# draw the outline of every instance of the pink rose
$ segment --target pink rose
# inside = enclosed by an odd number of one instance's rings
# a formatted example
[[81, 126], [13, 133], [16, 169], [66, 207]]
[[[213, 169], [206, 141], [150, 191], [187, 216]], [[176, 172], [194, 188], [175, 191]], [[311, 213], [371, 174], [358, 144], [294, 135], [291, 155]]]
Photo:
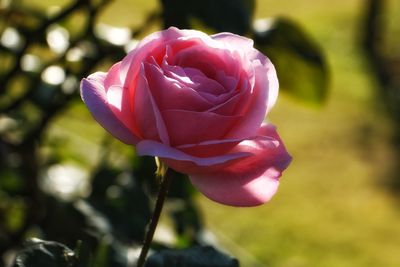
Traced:
[[255, 206], [268, 201], [276, 192], [282, 171], [289, 165], [291, 158], [287, 152], [273, 125], [263, 123], [265, 116], [273, 106], [278, 96], [278, 82], [274, 66], [269, 59], [254, 48], [252, 40], [229, 33], [222, 33], [209, 36], [199, 31], [170, 28], [163, 31], [153, 33], [144, 39], [121, 61], [112, 66], [107, 73], [97, 72], [82, 80], [81, 87], [82, 98], [97, 121], [114, 136], [126, 144], [134, 145], [139, 155], [157, 156], [172, 169], [188, 174], [193, 185], [205, 195], [214, 201], [233, 206]]

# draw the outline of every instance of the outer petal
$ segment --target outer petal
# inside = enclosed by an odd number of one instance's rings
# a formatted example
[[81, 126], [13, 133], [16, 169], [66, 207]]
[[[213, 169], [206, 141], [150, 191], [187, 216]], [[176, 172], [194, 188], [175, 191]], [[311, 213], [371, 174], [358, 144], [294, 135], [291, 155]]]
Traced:
[[222, 33], [215, 34], [211, 36], [212, 39], [220, 42], [224, 43], [225, 47], [230, 49], [234, 51], [245, 51], [245, 52], [249, 50], [254, 49], [253, 46], [254, 43], [253, 40], [242, 36], [226, 32], [222, 32]]
[[[281, 140], [277, 134], [274, 126], [270, 125], [263, 125], [258, 132], [259, 138], [252, 140], [247, 140], [239, 144], [236, 148], [236, 152], [249, 152], [255, 155], [243, 159], [215, 172], [204, 174], [194, 174], [190, 175], [190, 179], [195, 187], [210, 199], [223, 204], [234, 206], [255, 206], [269, 201], [276, 191], [279, 184], [279, 178], [283, 170], [289, 165], [291, 158], [287, 152]], [[272, 137], [274, 141], [270, 141]]]
[[170, 144], [168, 133], [163, 119], [158, 107], [156, 103], [149, 87], [148, 81], [145, 76], [144, 64], [142, 64], [141, 72], [138, 76], [137, 87], [130, 90], [131, 94], [131, 98], [134, 100], [133, 105], [133, 115], [135, 124], [138, 128], [144, 138], [144, 139], [157, 140], [161, 140], [165, 144]]
[[238, 144], [244, 140], [242, 139], [225, 139], [221, 140], [211, 140], [194, 144], [188, 144], [182, 145], [177, 147], [179, 150], [191, 155], [201, 157], [211, 157], [217, 155], [223, 155], [228, 153]]
[[160, 157], [168, 166], [177, 171], [184, 173], [198, 173], [211, 172], [230, 164], [235, 161], [251, 156], [251, 153], [245, 151], [241, 152], [227, 153], [219, 156], [201, 157], [193, 156], [180, 150], [158, 142], [150, 140], [142, 140], [136, 146], [137, 154], [142, 156], [144, 155]]
[[118, 86], [122, 86], [122, 83], [120, 77], [120, 70], [121, 62], [118, 62], [114, 64], [109, 70], [104, 81], [104, 86], [106, 90], [106, 92], [109, 87], [117, 85]]
[[[263, 67], [265, 72], [267, 73], [268, 87], [267, 109], [266, 113], [268, 114], [269, 112], [275, 104], [277, 100], [279, 91], [279, 82], [277, 77], [276, 70], [274, 66], [268, 58], [261, 53], [256, 50], [253, 53], [256, 58], [257, 56], [257, 60], [253, 61], [257, 64], [260, 63]], [[256, 82], [256, 87], [261, 85], [257, 85], [257, 82]], [[260, 76], [260, 73], [255, 74]], [[257, 81], [257, 77], [256, 75], [256, 80]]]
[[[251, 61], [256, 65], [262, 65], [264, 68], [263, 73], [267, 75], [267, 80], [269, 81], [267, 103], [267, 114], [274, 105], [277, 99], [278, 95], [279, 87], [276, 72], [274, 67], [270, 60], [263, 54], [253, 47], [254, 41], [248, 38], [233, 34], [223, 32], [225, 33], [219, 33], [211, 36], [214, 40], [222, 42], [226, 45], [226, 47], [234, 51], [245, 54], [247, 59]], [[256, 80], [260, 78], [260, 73], [256, 79]]]
[[85, 103], [89, 109], [95, 119], [109, 132], [124, 143], [134, 145], [138, 142], [139, 138], [132, 133], [114, 114], [111, 110], [109, 104], [107, 100], [107, 96], [104, 87], [104, 82], [106, 75], [105, 73], [98, 72], [91, 75], [86, 79], [83, 79], [81, 83], [81, 95], [82, 99]]
[[251, 101], [248, 106], [249, 108], [243, 117], [236, 125], [228, 135], [227, 138], [239, 138], [247, 136], [251, 136], [255, 134], [255, 133], [262, 123], [264, 119], [267, 112], [269, 100], [268, 100], [271, 94], [270, 92], [277, 92], [279, 86], [275, 70], [272, 64], [266, 66], [262, 65], [258, 60], [255, 64], [255, 82], [254, 87], [252, 92]]
[[106, 94], [107, 102], [110, 109], [119, 120], [136, 136], [140, 138], [141, 136], [133, 122], [131, 109], [130, 106], [130, 98], [126, 95], [130, 93], [124, 88], [120, 79], [120, 68], [121, 62], [118, 62], [111, 67], [106, 76], [103, 83]]

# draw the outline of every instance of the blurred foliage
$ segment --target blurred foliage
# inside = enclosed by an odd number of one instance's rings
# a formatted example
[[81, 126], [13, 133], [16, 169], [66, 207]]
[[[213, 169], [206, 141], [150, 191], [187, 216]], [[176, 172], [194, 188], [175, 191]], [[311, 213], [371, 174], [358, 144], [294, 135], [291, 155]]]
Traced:
[[[133, 153], [116, 153], [115, 144], [106, 137], [93, 166], [77, 159], [80, 164], [73, 165], [65, 155], [66, 139], [48, 138], [50, 127], [56, 118], [65, 111], [80, 102], [79, 92], [79, 80], [91, 73], [121, 59], [150, 28], [162, 23], [164, 27], [199, 28], [212, 32], [228, 31], [253, 37], [258, 48], [272, 57], [279, 72], [281, 84], [286, 91], [306, 103], [320, 103], [327, 94], [327, 69], [319, 47], [292, 21], [276, 19], [270, 28], [261, 29], [253, 26], [254, 0], [160, 1], [160, 11], [152, 11], [138, 28], [120, 28], [99, 23], [98, 17], [111, 1], [107, 0], [78, 0], [68, 2], [63, 8], [45, 10], [37, 9], [22, 1], [3, 1], [0, 7], [0, 222], [0, 266], [11, 265], [24, 267], [47, 266], [134, 266], [136, 259], [136, 250], [140, 248], [158, 188], [154, 175], [155, 167], [154, 159], [146, 157], [139, 158]], [[174, 173], [166, 211], [169, 217], [172, 239], [154, 242], [152, 249], [156, 252], [149, 259], [148, 266], [238, 266], [238, 261], [210, 247], [203, 235], [204, 229], [201, 215], [193, 198], [195, 191], [185, 175]], [[74, 129], [89, 134], [88, 129]], [[15, 260], [6, 255], [16, 254]], [[85, 149], [86, 153], [91, 154], [90, 148]], [[37, 238], [24, 243], [30, 237]]]
[[[361, 40], [360, 45], [364, 52], [372, 74], [380, 86], [378, 94], [383, 103], [387, 113], [393, 122], [395, 129], [393, 140], [394, 149], [397, 153], [393, 156], [396, 157], [395, 161], [400, 162], [400, 71], [400, 51], [391, 49], [393, 44], [389, 42], [387, 19], [390, 5], [388, 1], [382, 0], [366, 0], [364, 16], [362, 17], [361, 30]], [[393, 171], [393, 177], [388, 181], [389, 188], [397, 192], [400, 192], [400, 166], [398, 163]], [[397, 46], [397, 42], [394, 42], [394, 46]]]
[[380, 96], [383, 100], [388, 111], [391, 116], [396, 123], [399, 141], [400, 144], [400, 66], [400, 53], [397, 51], [392, 51], [388, 48], [392, 45], [387, 41], [386, 30], [388, 28], [385, 16], [388, 11], [389, 6], [387, 1], [381, 0], [367, 0], [365, 7], [365, 15], [362, 22], [362, 33], [361, 44], [373, 74], [380, 85]]
[[222, 31], [233, 32], [242, 35], [246, 34], [250, 31], [255, 5], [255, 0], [205, 0], [201, 1], [191, 0], [175, 0], [171, 1], [167, 0], [162, 1], [163, 7], [164, 27], [177, 26], [180, 28], [193, 28], [194, 24], [197, 22], [218, 32], [224, 32]]
[[320, 47], [293, 21], [283, 18], [267, 19], [256, 21], [253, 36], [257, 48], [269, 57], [276, 67], [281, 89], [289, 93], [298, 99], [307, 103], [314, 104], [321, 104], [326, 99], [328, 91], [328, 68], [324, 58]]

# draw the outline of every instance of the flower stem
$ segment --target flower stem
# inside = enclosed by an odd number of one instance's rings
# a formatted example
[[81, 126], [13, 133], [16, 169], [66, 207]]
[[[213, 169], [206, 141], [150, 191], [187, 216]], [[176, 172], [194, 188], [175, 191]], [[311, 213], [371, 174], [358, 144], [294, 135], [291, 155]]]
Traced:
[[150, 248], [151, 243], [158, 223], [167, 194], [171, 181], [171, 172], [169, 169], [162, 178], [161, 176], [161, 182], [160, 187], [157, 198], [154, 211], [150, 222], [149, 227], [146, 233], [142, 249], [137, 263], [137, 267], [143, 267], [146, 259], [147, 254]]

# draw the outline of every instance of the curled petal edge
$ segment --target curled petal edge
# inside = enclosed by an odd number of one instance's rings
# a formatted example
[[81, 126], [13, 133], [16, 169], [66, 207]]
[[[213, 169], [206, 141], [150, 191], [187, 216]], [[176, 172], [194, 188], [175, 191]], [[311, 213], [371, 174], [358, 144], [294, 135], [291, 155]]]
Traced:
[[246, 145], [238, 145], [236, 151], [251, 152], [252, 156], [243, 159], [211, 173], [189, 175], [192, 184], [201, 192], [210, 199], [216, 202], [227, 205], [244, 207], [257, 206], [269, 201], [276, 192], [279, 185], [279, 178], [290, 163], [291, 158], [281, 140], [276, 132], [275, 127], [271, 125], [263, 125], [259, 131], [260, 135], [273, 137], [280, 144], [274, 148], [269, 145], [265, 145], [256, 140], [247, 141]]
[[107, 95], [105, 91], [104, 84], [104, 80], [106, 76], [106, 73], [101, 72], [97, 72], [82, 80], [80, 85], [81, 95], [83, 101], [87, 106], [92, 115], [97, 122], [111, 134], [123, 142], [130, 145], [136, 145], [139, 140], [139, 138], [132, 133], [124, 124], [124, 123], [117, 118], [110, 108], [107, 99]]
[[227, 164], [229, 164], [233, 161], [251, 156], [251, 153], [247, 152], [243, 152], [231, 153], [218, 156], [206, 157], [198, 157], [190, 155], [180, 150], [158, 142], [150, 140], [141, 140], [136, 146], [136, 151], [138, 155], [142, 156], [146, 155], [149, 156], [153, 156], [161, 158], [165, 163], [176, 171], [188, 174], [193, 173], [200, 173], [209, 172], [222, 167]]

